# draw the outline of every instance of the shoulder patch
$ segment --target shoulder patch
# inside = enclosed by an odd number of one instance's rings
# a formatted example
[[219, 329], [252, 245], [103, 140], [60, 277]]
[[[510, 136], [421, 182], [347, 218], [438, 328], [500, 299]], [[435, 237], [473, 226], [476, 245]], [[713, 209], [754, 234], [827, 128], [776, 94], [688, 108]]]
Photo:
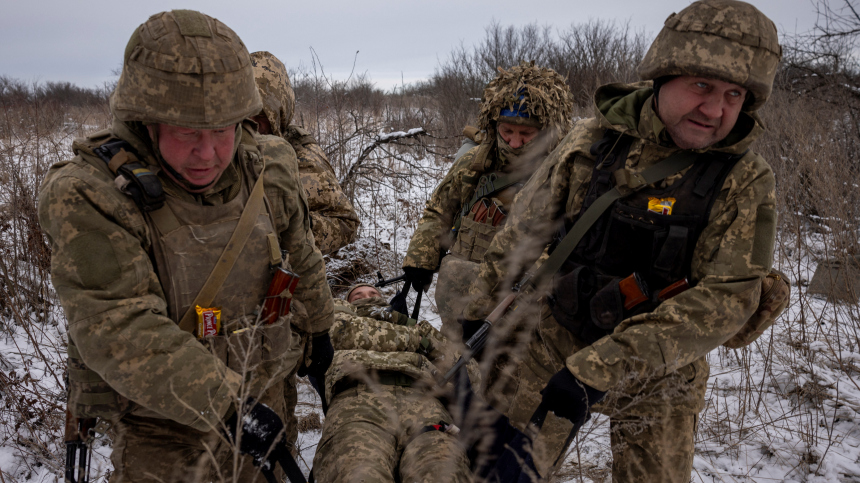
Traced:
[[120, 278], [121, 274], [121, 269], [111, 242], [107, 235], [99, 231], [95, 231], [82, 234], [71, 240], [68, 245], [69, 254], [68, 259], [75, 261], [76, 272], [84, 287], [89, 288], [105, 288]]

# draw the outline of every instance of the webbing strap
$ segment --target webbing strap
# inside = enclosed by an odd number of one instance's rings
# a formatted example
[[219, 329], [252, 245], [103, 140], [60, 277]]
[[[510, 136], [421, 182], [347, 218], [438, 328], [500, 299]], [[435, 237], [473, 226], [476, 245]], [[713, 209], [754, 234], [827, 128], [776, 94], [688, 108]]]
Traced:
[[209, 306], [212, 302], [228, 276], [249, 237], [264, 204], [264, 186], [263, 177], [264, 166], [252, 190], [251, 194], [234, 231], [224, 250], [216, 263], [203, 286], [180, 321], [178, 326], [183, 330], [193, 333], [195, 326], [195, 306]]
[[90, 392], [77, 394], [75, 397], [76, 402], [80, 405], [88, 406], [111, 405], [116, 403], [116, 393], [112, 392], [100, 392], [96, 393]]
[[625, 169], [616, 170], [624, 174], [615, 175], [616, 186], [598, 198], [579, 218], [566, 236], [542, 265], [536, 269], [532, 267], [517, 285], [519, 289], [523, 289], [526, 285], [537, 286], [532, 280], [543, 281], [546, 277], [554, 275], [569, 257], [585, 234], [608, 208], [617, 200], [649, 185], [656, 183], [685, 169], [693, 164], [697, 157], [697, 153], [685, 150], [676, 153], [639, 173], [631, 173]]
[[70, 341], [67, 347], [67, 353], [70, 358], [81, 360], [80, 352], [78, 350], [74, 344]]
[[150, 212], [149, 215], [155, 225], [162, 234], [168, 234], [181, 227], [179, 220], [167, 204], [166, 204], [159, 209]]
[[470, 201], [464, 204], [454, 224], [453, 228], [456, 232], [460, 229], [463, 217], [467, 215], [475, 204], [481, 199], [501, 191], [525, 179], [522, 175], [491, 173], [481, 177], [476, 188], [475, 192]]
[[414, 378], [405, 374], [394, 372], [380, 372], [378, 375], [378, 384], [385, 385], [407, 387], [412, 387], [415, 381]]
[[95, 383], [104, 382], [103, 378], [102, 378], [95, 372], [91, 370], [86, 369], [82, 370], [80, 369], [68, 368], [69, 380], [77, 382], [86, 383]]

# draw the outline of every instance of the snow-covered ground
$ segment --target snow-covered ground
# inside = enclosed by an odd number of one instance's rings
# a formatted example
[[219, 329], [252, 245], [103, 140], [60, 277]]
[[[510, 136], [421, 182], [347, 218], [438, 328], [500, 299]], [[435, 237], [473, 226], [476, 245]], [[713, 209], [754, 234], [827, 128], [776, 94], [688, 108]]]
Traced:
[[[749, 348], [738, 350], [719, 348], [709, 355], [711, 369], [706, 410], [701, 414], [692, 479], [698, 482], [759, 482], [790, 481], [805, 482], [860, 481], [860, 325], [859, 306], [834, 304], [807, 295], [806, 288], [821, 254], [811, 248], [820, 241], [812, 239], [779, 258], [778, 265], [794, 282], [791, 305], [775, 326]], [[25, 303], [4, 303], [0, 325], [0, 483], [60, 481], [65, 448], [62, 442], [63, 392], [63, 369], [65, 365], [65, 322], [56, 306], [48, 313], [16, 313], [9, 307], [25, 307]], [[363, 221], [358, 244], [351, 248], [353, 255], [329, 259], [332, 268], [358, 257], [388, 278], [400, 275], [398, 267], [427, 198], [450, 165], [438, 165], [430, 159], [411, 158], [410, 164], [423, 168], [406, 177], [381, 176], [360, 180], [355, 202]], [[597, 415], [582, 431], [564, 465], [559, 482], [609, 481], [609, 427], [607, 418]], [[319, 400], [310, 385], [301, 383], [298, 411], [301, 420], [321, 413]], [[317, 428], [299, 433], [300, 462], [310, 466], [321, 433]], [[109, 441], [101, 441], [93, 461], [93, 482], [104, 481], [109, 468]], [[421, 316], [438, 326], [433, 287], [422, 299]], [[387, 287], [386, 296], [392, 296], [399, 286]], [[407, 169], [392, 164], [391, 169]]]

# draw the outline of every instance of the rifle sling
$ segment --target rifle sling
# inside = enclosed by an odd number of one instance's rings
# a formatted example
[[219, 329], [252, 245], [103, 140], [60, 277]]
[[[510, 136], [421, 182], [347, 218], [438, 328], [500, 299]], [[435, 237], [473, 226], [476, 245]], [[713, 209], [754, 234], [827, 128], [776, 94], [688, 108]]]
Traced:
[[616, 186], [598, 198], [575, 223], [569, 232], [541, 266], [536, 269], [532, 267], [524, 276], [517, 286], [522, 290], [527, 284], [536, 287], [537, 283], [555, 274], [570, 256], [585, 234], [602, 215], [615, 201], [628, 195], [639, 189], [663, 180], [691, 166], [695, 161], [698, 154], [694, 152], [684, 150], [676, 153], [637, 174], [631, 174], [627, 169], [620, 169], [615, 172]]
[[[249, 198], [231, 237], [204, 284], [178, 324], [182, 330], [193, 333], [195, 328], [195, 306], [201, 306], [205, 307], [210, 305], [226, 280], [249, 237], [264, 204], [264, 186], [263, 177], [264, 167], [256, 181]], [[165, 205], [164, 209], [168, 209]]]

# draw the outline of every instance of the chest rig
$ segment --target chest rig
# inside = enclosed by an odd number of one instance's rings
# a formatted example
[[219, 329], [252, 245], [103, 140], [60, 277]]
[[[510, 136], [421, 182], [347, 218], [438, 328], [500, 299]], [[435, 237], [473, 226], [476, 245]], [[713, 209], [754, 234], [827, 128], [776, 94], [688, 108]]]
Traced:
[[[698, 239], [709, 220], [710, 212], [730, 171], [742, 156], [707, 152], [697, 155], [691, 167], [668, 187], [645, 187], [613, 202], [588, 231], [555, 276], [553, 292], [549, 300], [555, 319], [584, 341], [590, 343], [610, 333], [623, 320], [633, 315], [652, 311], [662, 300], [690, 286], [692, 257]], [[597, 158], [581, 211], [564, 226], [568, 229], [601, 196], [614, 188], [619, 171], [625, 168], [633, 138], [609, 129], [602, 139], [591, 146], [591, 154]]]
[[461, 259], [480, 263], [494, 236], [503, 228], [507, 215], [507, 210], [516, 194], [520, 190], [531, 173], [524, 177], [521, 173], [490, 172], [479, 176], [464, 176], [465, 190], [464, 202], [456, 217], [452, 231], [453, 243], [450, 253]]
[[455, 320], [466, 306], [469, 283], [477, 277], [479, 265], [491, 242], [495, 236], [504, 226], [507, 215], [506, 211], [517, 192], [521, 189], [530, 173], [524, 178], [521, 173], [490, 172], [482, 174], [478, 173], [463, 175], [464, 184], [461, 194], [462, 206], [456, 217], [451, 233], [450, 253], [442, 258], [439, 269], [436, 293], [436, 303], [444, 328], [450, 326], [456, 331], [459, 327]]

